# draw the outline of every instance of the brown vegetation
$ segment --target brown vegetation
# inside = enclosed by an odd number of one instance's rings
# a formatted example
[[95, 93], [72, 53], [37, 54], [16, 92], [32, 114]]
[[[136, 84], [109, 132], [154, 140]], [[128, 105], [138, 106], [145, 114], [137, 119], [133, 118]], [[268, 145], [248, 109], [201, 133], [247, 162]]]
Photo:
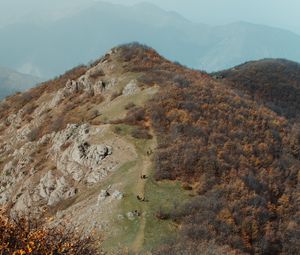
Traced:
[[[168, 212], [158, 212], [158, 218], [163, 218], [167, 215], [182, 226], [180, 239], [176, 243], [164, 248], [164, 254], [172, 254], [184, 247], [196, 253], [203, 243], [214, 242], [216, 249], [226, 250], [230, 247], [232, 254], [296, 254], [299, 249], [299, 231], [300, 223], [298, 198], [299, 154], [300, 142], [298, 128], [292, 125], [289, 121], [253, 100], [240, 96], [224, 83], [216, 82], [205, 74], [190, 70], [165, 60], [151, 49], [133, 44], [124, 47], [123, 61], [128, 61], [127, 71], [145, 72], [141, 79], [149, 85], [158, 84], [162, 88], [145, 110], [134, 108], [130, 110], [126, 119], [128, 123], [146, 123], [150, 115], [152, 125], [158, 138], [158, 147], [155, 157], [156, 179], [178, 179], [193, 185], [198, 195], [188, 204], [179, 209]], [[183, 244], [189, 244], [188, 248]]]
[[131, 133], [132, 137], [133, 137], [137, 139], [152, 139], [152, 136], [147, 129], [140, 127], [138, 128], [133, 129]]
[[234, 88], [247, 93], [254, 100], [261, 104], [263, 104], [277, 113], [290, 119], [300, 118], [300, 64], [285, 60], [277, 59], [267, 59], [265, 60], [249, 62], [231, 69], [220, 72], [214, 75], [221, 78]]
[[[35, 255], [80, 255], [94, 255], [101, 254], [100, 249], [95, 248], [96, 240], [91, 236], [86, 237], [67, 226], [63, 224], [53, 227], [42, 227], [40, 223], [31, 220], [25, 217], [21, 217], [14, 219], [8, 217], [4, 209], [0, 209], [0, 255], [24, 255], [28, 254]], [[99, 246], [99, 241], [97, 243]]]

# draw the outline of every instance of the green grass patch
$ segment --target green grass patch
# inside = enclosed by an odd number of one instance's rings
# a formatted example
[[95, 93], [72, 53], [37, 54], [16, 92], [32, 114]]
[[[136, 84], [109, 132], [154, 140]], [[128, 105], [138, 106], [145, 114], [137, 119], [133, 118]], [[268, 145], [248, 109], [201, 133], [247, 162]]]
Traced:
[[161, 220], [156, 217], [156, 215], [159, 210], [163, 210], [165, 212], [170, 212], [174, 210], [181, 205], [189, 201], [192, 198], [188, 195], [191, 193], [182, 189], [180, 182], [173, 182], [169, 181], [159, 182], [153, 181], [152, 179], [147, 182], [146, 187], [146, 196], [149, 201], [147, 208], [147, 216], [146, 221], [145, 236], [144, 251], [148, 251], [170, 240], [174, 240], [177, 236], [178, 231], [178, 227], [170, 220]]
[[121, 202], [117, 210], [112, 213], [116, 216], [122, 215], [122, 219], [117, 219], [119, 218], [115, 216], [112, 227], [115, 230], [112, 236], [105, 241], [103, 245], [104, 249], [113, 252], [125, 247], [130, 247], [134, 240], [136, 236], [140, 226], [140, 218], [136, 217], [133, 221], [127, 218], [127, 213], [136, 210], [141, 211], [141, 204], [136, 198], [136, 194], [134, 190], [137, 181], [136, 164], [140, 161], [135, 161], [134, 164], [130, 164], [126, 165], [122, 171], [122, 174], [116, 178], [112, 178], [111, 181], [112, 183], [119, 182], [123, 179], [126, 186], [122, 190], [124, 193], [124, 197]]

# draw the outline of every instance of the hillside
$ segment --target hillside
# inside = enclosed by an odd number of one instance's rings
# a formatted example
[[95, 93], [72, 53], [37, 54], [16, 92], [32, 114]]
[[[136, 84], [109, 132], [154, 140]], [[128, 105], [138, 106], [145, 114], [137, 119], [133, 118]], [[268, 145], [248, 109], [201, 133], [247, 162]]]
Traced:
[[0, 67], [0, 99], [4, 98], [4, 97], [14, 93], [15, 92], [19, 91], [23, 91], [41, 82], [43, 80], [41, 79], [30, 75], [22, 74], [20, 73], [6, 68]]
[[0, 143], [0, 204], [7, 205], [12, 215], [26, 213], [33, 217], [42, 217], [49, 225], [64, 221], [86, 233], [93, 233], [104, 237], [102, 248], [111, 254], [212, 254], [296, 254], [299, 249], [299, 176], [300, 144], [298, 123], [276, 113], [269, 108], [246, 96], [221, 79], [215, 79], [207, 74], [189, 69], [165, 59], [152, 49], [138, 44], [129, 44], [112, 49], [102, 58], [87, 66], [79, 66], [56, 78], [26, 92], [8, 98], [0, 103], [1, 110]]
[[282, 115], [290, 119], [298, 118], [300, 113], [300, 64], [282, 59], [265, 59], [265, 60], [249, 62], [235, 67], [231, 69], [212, 74], [218, 77], [229, 83], [232, 87], [241, 90], [244, 94], [244, 92], [259, 103], [263, 103], [277, 113], [277, 114]]
[[[165, 11], [153, 5], [145, 3], [132, 6], [105, 3], [100, 1], [87, 1], [84, 5], [82, 0], [69, 2], [68, 13], [61, 12], [65, 5], [61, 4], [53, 4], [53, 10], [43, 10], [40, 3], [35, 5], [41, 8], [28, 13], [24, 18], [9, 25], [3, 26], [0, 30], [1, 35], [0, 64], [28, 73], [44, 77], [53, 77], [78, 64], [85, 63], [103, 54], [110, 49], [111, 45], [115, 45], [128, 42], [137, 41], [151, 45], [167, 58], [181, 63], [190, 67], [210, 72], [217, 71], [237, 65], [246, 61], [267, 58], [284, 58], [300, 62], [299, 46], [300, 42], [300, 36], [285, 30], [259, 25], [242, 22], [220, 26], [212, 26], [190, 22], [176, 13]], [[57, 11], [54, 6], [59, 6]]]

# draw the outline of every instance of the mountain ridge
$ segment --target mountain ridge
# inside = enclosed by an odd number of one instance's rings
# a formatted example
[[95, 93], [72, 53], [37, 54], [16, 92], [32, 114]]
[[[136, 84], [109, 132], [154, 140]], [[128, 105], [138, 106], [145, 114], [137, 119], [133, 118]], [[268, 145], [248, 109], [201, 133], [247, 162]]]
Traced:
[[[113, 45], [136, 41], [150, 45], [157, 49], [160, 53], [171, 60], [178, 61], [188, 66], [207, 71], [217, 71], [231, 67], [249, 60], [259, 59], [267, 57], [282, 57], [300, 62], [300, 55], [297, 55], [300, 36], [278, 29], [244, 23], [236, 23], [243, 27], [237, 31], [236, 25], [216, 26], [210, 26], [191, 22], [179, 16], [155, 7], [155, 11], [149, 12], [141, 5], [134, 7], [99, 2], [95, 2], [92, 6], [53, 22], [37, 24], [16, 23], [12, 26], [0, 29], [3, 36], [3, 46], [0, 52], [2, 56], [0, 64], [12, 67], [19, 70], [23, 65], [29, 65], [46, 77], [52, 77], [80, 63], [85, 63], [97, 56], [104, 54]], [[56, 40], [57, 36], [64, 40]], [[59, 64], [56, 63], [55, 59], [59, 59]], [[68, 58], [61, 58], [64, 54]]]
[[[87, 66], [79, 66], [56, 78], [26, 92], [9, 97], [0, 102], [0, 188], [0, 204], [7, 205], [12, 215], [29, 212], [33, 216], [49, 219], [50, 223], [65, 221], [84, 232], [105, 237], [101, 248], [113, 254], [125, 252], [163, 254], [245, 254], [296, 254], [299, 247], [299, 213], [298, 192], [300, 152], [299, 122], [279, 114], [266, 104], [247, 96], [242, 84], [235, 88], [225, 77], [218, 77], [184, 67], [165, 59], [150, 47], [134, 43], [114, 48], [101, 58]], [[279, 74], [285, 79], [290, 76], [290, 72], [297, 74], [298, 69], [290, 68], [290, 62], [285, 62], [280, 74], [264, 67], [266, 80]], [[247, 77], [248, 66], [240, 75]], [[276, 89], [280, 82], [272, 84]]]

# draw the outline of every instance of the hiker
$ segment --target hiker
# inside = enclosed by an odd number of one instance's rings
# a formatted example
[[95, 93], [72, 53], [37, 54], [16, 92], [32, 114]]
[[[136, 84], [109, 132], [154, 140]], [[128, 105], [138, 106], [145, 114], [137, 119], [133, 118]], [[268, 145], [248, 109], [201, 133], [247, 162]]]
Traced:
[[106, 86], [106, 83], [102, 81], [101, 84], [101, 91], [105, 90]]
[[149, 200], [144, 197], [143, 197], [141, 201], [144, 202], [149, 202]]
[[133, 213], [135, 214], [133, 215], [140, 216], [141, 215], [140, 212], [139, 213], [136, 209]]
[[141, 175], [140, 178], [143, 179], [147, 179], [147, 176], [145, 175]]

